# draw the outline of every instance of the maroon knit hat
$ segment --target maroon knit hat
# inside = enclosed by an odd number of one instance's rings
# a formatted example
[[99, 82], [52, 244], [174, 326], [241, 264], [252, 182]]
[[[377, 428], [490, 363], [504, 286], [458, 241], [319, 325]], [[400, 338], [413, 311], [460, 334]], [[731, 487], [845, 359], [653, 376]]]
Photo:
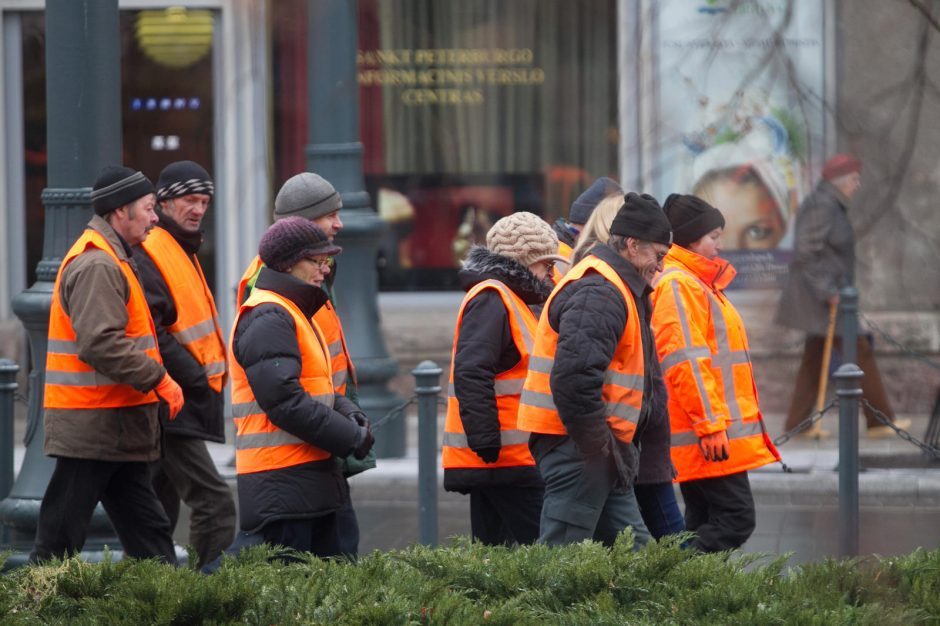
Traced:
[[262, 237], [259, 244], [259, 255], [263, 263], [271, 269], [281, 272], [286, 271], [302, 259], [317, 255], [326, 255], [333, 256], [341, 253], [342, 248], [330, 242], [328, 236], [312, 222], [300, 217], [289, 217], [277, 221], [269, 227]]
[[826, 162], [822, 170], [822, 176], [824, 180], [831, 181], [845, 175], [852, 173], [860, 172], [862, 165], [861, 161], [849, 154], [836, 154]]

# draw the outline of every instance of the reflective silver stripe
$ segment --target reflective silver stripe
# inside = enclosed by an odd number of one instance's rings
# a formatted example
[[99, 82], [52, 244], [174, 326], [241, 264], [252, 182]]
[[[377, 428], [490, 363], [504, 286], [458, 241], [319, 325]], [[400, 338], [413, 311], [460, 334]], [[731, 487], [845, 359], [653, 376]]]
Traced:
[[[706, 358], [711, 356], [711, 352], [708, 347], [696, 346], [691, 347], [681, 348], [676, 350], [661, 360], [662, 368], [664, 372], [674, 366], [686, 361], [693, 361], [699, 358]], [[695, 366], [694, 361], [691, 365]]]
[[[746, 423], [736, 422], [732, 422], [728, 427], [726, 431], [729, 440], [754, 436], [759, 435], [763, 433], [763, 427], [760, 421], [755, 421]], [[679, 447], [699, 444], [699, 437], [691, 430], [672, 432], [671, 439], [671, 447]]]
[[553, 366], [554, 360], [553, 358], [538, 356], [530, 356], [528, 365], [528, 369], [539, 373], [550, 374]]
[[264, 412], [255, 400], [250, 402], [238, 403], [232, 403], [232, 412], [233, 418], [240, 418], [255, 414], [260, 414]]
[[216, 332], [216, 325], [214, 319], [208, 319], [182, 330], [171, 333], [174, 338], [182, 344], [188, 344]]
[[203, 367], [204, 371], [207, 376], [211, 376], [224, 374], [226, 370], [226, 366], [225, 361], [215, 361], [204, 365]]
[[[518, 395], [522, 393], [524, 383], [524, 379], [520, 378], [516, 379], [494, 380], [494, 394], [497, 396], [503, 396]], [[455, 387], [453, 383], [448, 384], [448, 397], [456, 398]]]
[[86, 387], [95, 386], [116, 385], [117, 383], [109, 378], [95, 371], [89, 372], [69, 372], [54, 370], [46, 370], [45, 382], [49, 384], [67, 386], [82, 386]]
[[[511, 430], [500, 430], [500, 442], [501, 446], [528, 444], [530, 433], [526, 431], [513, 429]], [[468, 442], [466, 434], [462, 433], [445, 432], [443, 436], [443, 445], [455, 448], [469, 448]]]
[[348, 376], [347, 371], [344, 369], [333, 374], [332, 379], [334, 388], [338, 388], [345, 384], [347, 380]]
[[504, 302], [509, 301], [516, 322], [521, 332], [527, 353], [531, 354], [534, 344], [533, 338], [523, 320], [525, 319], [522, 312], [517, 305], [512, 294], [510, 289], [503, 283], [497, 280], [490, 279], [481, 282], [480, 285], [492, 286], [498, 290], [506, 296]]
[[[78, 355], [79, 352], [76, 341], [71, 340], [53, 339], [49, 339], [47, 343], [47, 352], [53, 353], [64, 354]], [[156, 345], [153, 335], [147, 335], [139, 337], [125, 337], [132, 341], [135, 350], [146, 350], [154, 348]]]
[[328, 350], [331, 357], [336, 357], [343, 353], [343, 347], [341, 339], [333, 342], [328, 345]]
[[242, 450], [264, 448], [284, 445], [301, 444], [307, 443], [299, 438], [282, 430], [278, 430], [270, 432], [240, 435], [236, 436], [235, 440], [236, 450]]
[[643, 392], [644, 379], [642, 375], [627, 374], [611, 370], [606, 370], [604, 378], [604, 384], [612, 384], [629, 389]]
[[[232, 413], [234, 419], [256, 414], [264, 414], [265, 412], [256, 401], [252, 401], [241, 403], [232, 403]], [[322, 403], [332, 408], [335, 397], [334, 394], [325, 394], [319, 395], [307, 394], [314, 400]]]
[[[684, 342], [687, 345], [691, 345], [691, 336], [690, 325], [687, 313], [685, 309], [684, 302], [679, 292], [679, 287], [677, 281], [672, 281], [671, 285], [683, 334]], [[711, 406], [709, 397], [706, 391], [700, 369], [693, 363], [692, 371], [698, 392], [701, 399], [708, 420], [713, 423], [717, 421], [716, 417]]]
[[615, 417], [626, 420], [635, 424], [638, 423], [640, 413], [640, 409], [637, 408], [625, 403], [620, 403], [608, 402], [606, 405], [606, 415]]
[[726, 323], [719, 303], [712, 293], [706, 290], [712, 310], [710, 315], [714, 321], [717, 347], [717, 354], [712, 357], [712, 362], [719, 366], [722, 373], [724, 394], [731, 418], [739, 422], [743, 419], [735, 391], [734, 383], [733, 364], [738, 363], [749, 363], [749, 357], [745, 351], [731, 351]]
[[557, 410], [551, 394], [539, 392], [528, 389], [523, 389], [521, 396], [521, 403], [538, 408], [553, 410]]

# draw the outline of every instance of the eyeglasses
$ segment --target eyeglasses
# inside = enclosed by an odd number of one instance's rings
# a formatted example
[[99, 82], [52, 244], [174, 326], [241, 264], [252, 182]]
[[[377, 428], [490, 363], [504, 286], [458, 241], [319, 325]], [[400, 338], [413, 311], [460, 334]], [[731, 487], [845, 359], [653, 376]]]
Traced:
[[333, 261], [332, 257], [327, 257], [319, 259], [312, 257], [307, 257], [307, 260], [321, 267], [325, 266], [328, 267], [332, 266]]
[[550, 273], [554, 270], [556, 262], [553, 260], [545, 260], [543, 261], [542, 262]]

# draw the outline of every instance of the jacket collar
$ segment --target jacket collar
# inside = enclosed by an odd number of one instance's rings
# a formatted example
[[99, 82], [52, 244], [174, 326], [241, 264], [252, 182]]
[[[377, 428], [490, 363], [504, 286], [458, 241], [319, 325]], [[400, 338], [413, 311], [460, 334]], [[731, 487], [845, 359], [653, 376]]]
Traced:
[[489, 279], [494, 279], [503, 283], [527, 304], [542, 304], [549, 296], [554, 285], [549, 281], [541, 281], [527, 268], [509, 257], [493, 253], [483, 246], [473, 246], [470, 251], [459, 274], [461, 285], [466, 292], [479, 283]]
[[111, 246], [117, 257], [122, 261], [129, 262], [132, 255], [132, 250], [128, 244], [104, 218], [96, 214], [92, 218], [88, 223], [87, 227], [103, 236]]
[[204, 236], [203, 231], [198, 231], [194, 233], [184, 230], [174, 219], [166, 215], [158, 206], [155, 211], [159, 219], [158, 225], [168, 232], [179, 244], [187, 254], [194, 255], [198, 253], [203, 242]]
[[714, 289], [723, 290], [730, 284], [736, 275], [736, 271], [729, 261], [718, 257], [710, 260], [688, 249], [678, 245], [672, 245], [664, 261], [667, 267], [676, 267], [686, 270]]
[[590, 250], [589, 254], [597, 257], [609, 265], [618, 274], [637, 299], [653, 291], [648, 282], [639, 274], [633, 265], [628, 262], [619, 254], [614, 250], [605, 244], [597, 244]]
[[308, 318], [312, 317], [328, 300], [326, 292], [322, 289], [303, 282], [287, 273], [275, 271], [267, 267], [262, 267], [254, 287], [274, 292], [290, 300], [299, 307], [303, 314]]
[[560, 242], [566, 243], [568, 245], [573, 248], [575, 247], [577, 234], [572, 228], [567, 220], [563, 218], [559, 218], [553, 223], [552, 227]]

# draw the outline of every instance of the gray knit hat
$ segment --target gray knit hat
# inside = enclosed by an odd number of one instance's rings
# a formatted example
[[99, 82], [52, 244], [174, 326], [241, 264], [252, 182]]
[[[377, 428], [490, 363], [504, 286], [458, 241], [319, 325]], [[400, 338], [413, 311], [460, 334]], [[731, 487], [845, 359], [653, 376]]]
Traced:
[[573, 224], [586, 224], [590, 216], [599, 203], [607, 197], [614, 194], [623, 195], [624, 191], [616, 182], [607, 177], [599, 178], [573, 202], [570, 208], [568, 220]]
[[290, 216], [297, 216], [312, 220], [329, 214], [341, 208], [342, 204], [340, 195], [330, 183], [320, 176], [311, 172], [303, 172], [292, 177], [285, 182], [276, 196], [274, 215], [275, 221]]
[[110, 165], [104, 167], [98, 175], [91, 193], [91, 198], [95, 213], [99, 216], [103, 216], [112, 211], [129, 204], [146, 195], [154, 193], [154, 187], [152, 183], [143, 173], [123, 166]]
[[558, 238], [551, 226], [535, 214], [528, 212], [516, 212], [500, 219], [491, 227], [486, 236], [486, 247], [493, 253], [513, 259], [525, 267], [542, 260], [567, 261], [564, 257], [558, 254]]
[[317, 255], [335, 256], [341, 252], [342, 248], [330, 242], [324, 231], [310, 221], [294, 215], [274, 222], [263, 235], [259, 243], [259, 256], [264, 264], [275, 271], [285, 272], [302, 259]]

